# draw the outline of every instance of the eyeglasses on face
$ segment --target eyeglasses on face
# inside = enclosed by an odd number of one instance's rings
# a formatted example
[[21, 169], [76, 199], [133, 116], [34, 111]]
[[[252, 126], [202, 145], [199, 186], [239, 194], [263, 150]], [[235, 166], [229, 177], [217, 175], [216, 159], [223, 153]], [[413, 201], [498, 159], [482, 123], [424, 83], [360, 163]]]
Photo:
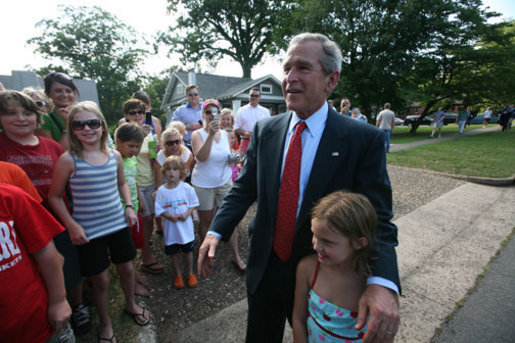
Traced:
[[46, 105], [46, 102], [42, 100], [36, 100], [35, 102], [37, 106], [41, 108], [42, 107]]
[[213, 116], [217, 114], [219, 112], [217, 108], [215, 108], [217, 107], [213, 108], [209, 110], [205, 110], [204, 113], [208, 115], [213, 115]]
[[169, 140], [171, 141], [166, 141], [166, 145], [169, 146], [178, 145], [182, 142], [179, 140]]
[[129, 112], [128, 110], [128, 115], [144, 114], [145, 114], [145, 111], [143, 110], [130, 110]]
[[93, 130], [97, 129], [101, 127], [102, 123], [99, 119], [90, 119], [92, 120], [78, 121], [72, 121], [70, 126], [72, 131], [80, 131], [84, 129], [86, 125], [92, 130]]
[[261, 96], [258, 94], [250, 94], [250, 97], [255, 98], [257, 98]]
[[191, 97], [195, 96], [195, 97], [199, 95], [198, 93], [188, 93], [188, 96]]

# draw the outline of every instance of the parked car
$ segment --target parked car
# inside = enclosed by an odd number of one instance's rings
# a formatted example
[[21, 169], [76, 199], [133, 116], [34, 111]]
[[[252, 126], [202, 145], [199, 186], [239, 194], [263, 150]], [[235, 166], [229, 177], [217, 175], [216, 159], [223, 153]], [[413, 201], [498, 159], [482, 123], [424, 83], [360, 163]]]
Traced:
[[[480, 114], [479, 114], [470, 120], [470, 124], [483, 124], [484, 118], [484, 114], [482, 113]], [[500, 117], [492, 115], [491, 120], [490, 118], [490, 123], [498, 123]]]
[[449, 112], [445, 114], [444, 119], [444, 125], [456, 123], [457, 118], [458, 114], [456, 113]]
[[397, 117], [395, 117], [394, 120], [395, 126], [400, 126], [404, 124], [404, 120], [401, 119]]
[[[405, 117], [404, 121], [404, 125], [408, 126], [411, 125], [419, 119], [420, 115], [409, 115]], [[421, 125], [431, 125], [432, 123], [432, 119], [426, 116], [426, 117], [423, 118], [422, 121]]]

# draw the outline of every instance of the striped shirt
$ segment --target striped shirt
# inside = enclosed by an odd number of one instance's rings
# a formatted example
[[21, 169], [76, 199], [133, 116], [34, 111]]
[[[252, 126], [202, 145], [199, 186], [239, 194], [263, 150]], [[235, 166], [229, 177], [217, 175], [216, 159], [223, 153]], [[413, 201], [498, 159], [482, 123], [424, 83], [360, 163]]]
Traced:
[[70, 186], [72, 191], [73, 205], [73, 217], [85, 230], [88, 239], [92, 239], [102, 237], [113, 233], [127, 227], [124, 210], [121, 203], [118, 189], [117, 170], [118, 165], [114, 153], [110, 149], [108, 160], [103, 166], [94, 166], [80, 158], [73, 156], [75, 166], [75, 170], [70, 177]]

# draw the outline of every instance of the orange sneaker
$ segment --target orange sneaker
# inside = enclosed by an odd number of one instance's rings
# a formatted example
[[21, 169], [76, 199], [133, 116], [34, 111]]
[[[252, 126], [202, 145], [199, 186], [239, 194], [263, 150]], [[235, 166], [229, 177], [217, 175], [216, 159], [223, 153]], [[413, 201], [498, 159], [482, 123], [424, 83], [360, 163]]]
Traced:
[[194, 275], [189, 275], [187, 278], [188, 286], [191, 288], [193, 288], [197, 286], [198, 284], [198, 280], [196, 276]]
[[[176, 276], [174, 279], [173, 284], [174, 288], [179, 289], [185, 288], [184, 287], [184, 280], [182, 276]], [[189, 282], [189, 279], [188, 280]]]

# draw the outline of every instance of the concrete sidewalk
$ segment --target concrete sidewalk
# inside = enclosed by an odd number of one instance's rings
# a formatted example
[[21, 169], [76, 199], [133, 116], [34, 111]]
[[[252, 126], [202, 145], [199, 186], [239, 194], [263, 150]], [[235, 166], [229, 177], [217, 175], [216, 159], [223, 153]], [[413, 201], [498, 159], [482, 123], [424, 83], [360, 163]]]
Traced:
[[395, 152], [415, 147], [419, 146], [424, 145], [432, 144], [448, 140], [457, 138], [463, 136], [468, 136], [480, 134], [489, 132], [500, 131], [501, 127], [498, 125], [494, 124], [486, 128], [480, 128], [473, 130], [465, 131], [463, 135], [459, 135], [459, 133], [447, 134], [444, 135], [440, 138], [429, 138], [416, 141], [408, 143], [400, 144], [391, 144], [390, 148], [390, 152]]
[[515, 239], [512, 239], [495, 260], [491, 262], [485, 276], [478, 285], [477, 290], [468, 297], [463, 306], [455, 314], [450, 322], [442, 327], [442, 333], [433, 341], [439, 343], [498, 342], [513, 342], [515, 338], [515, 284], [514, 262], [515, 258]]
[[[515, 214], [512, 207], [515, 202], [515, 187], [495, 187], [466, 183], [395, 221], [399, 229], [399, 246], [397, 250], [403, 293], [401, 300], [401, 326], [395, 342], [429, 342], [436, 332], [455, 308], [457, 302], [461, 301], [475, 284], [476, 278], [501, 246], [501, 242], [510, 234], [515, 224]], [[246, 300], [242, 300], [218, 313], [178, 333], [172, 338], [172, 342], [242, 342], [244, 338], [247, 307]], [[508, 285], [512, 284], [515, 259], [511, 258], [500, 266], [506, 279], [498, 282]], [[283, 342], [291, 342], [291, 334], [288, 329]], [[497, 283], [486, 285], [488, 292], [492, 292]], [[454, 331], [464, 328], [465, 322], [458, 323]], [[498, 311], [505, 311], [506, 307], [496, 309], [496, 313], [502, 315]], [[482, 330], [492, 331], [492, 327], [486, 327]], [[497, 321], [499, 326], [507, 321]]]

